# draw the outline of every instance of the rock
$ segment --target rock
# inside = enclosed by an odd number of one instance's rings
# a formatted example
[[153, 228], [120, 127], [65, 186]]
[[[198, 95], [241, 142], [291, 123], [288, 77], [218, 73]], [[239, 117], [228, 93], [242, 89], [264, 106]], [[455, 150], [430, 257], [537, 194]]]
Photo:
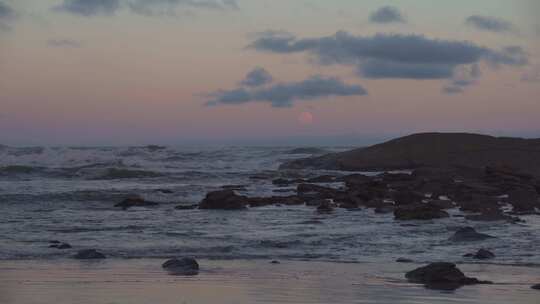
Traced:
[[540, 290], [540, 284], [536, 284], [532, 286], [531, 287], [531, 288], [536, 290]]
[[199, 209], [210, 209], [233, 210], [246, 209], [247, 199], [245, 196], [240, 196], [236, 194], [233, 190], [220, 190], [207, 193], [206, 197], [199, 203]]
[[278, 186], [283, 187], [288, 186], [294, 183], [292, 180], [290, 180], [282, 178], [280, 178], [272, 180], [272, 184]]
[[405, 258], [399, 257], [401, 258], [396, 259], [396, 262], [401, 263], [411, 263], [414, 261], [411, 259]]
[[280, 262], [276, 260], [273, 260], [269, 263], [274, 264], [280, 264]]
[[197, 209], [199, 205], [197, 204], [194, 204], [190, 205], [179, 205], [174, 208], [177, 210], [190, 210]]
[[419, 204], [400, 206], [395, 209], [394, 214], [395, 219], [400, 220], [427, 220], [434, 219], [450, 217], [448, 213], [442, 210], [437, 207], [426, 204]]
[[170, 259], [163, 263], [161, 266], [171, 274], [176, 275], [197, 275], [199, 271], [199, 264], [194, 258], [185, 257], [180, 259], [176, 258]]
[[173, 190], [169, 189], [157, 189], [154, 191], [159, 192], [165, 194], [173, 194], [174, 192]]
[[538, 193], [533, 189], [519, 189], [508, 193], [508, 198], [509, 202], [513, 207], [513, 211], [517, 213], [534, 213], [536, 208], [540, 209], [540, 202]]
[[82, 250], [78, 251], [76, 255], [73, 257], [76, 259], [105, 259], [106, 257], [105, 255], [94, 249], [85, 249], [87, 250]]
[[438, 207], [436, 208], [445, 209], [451, 209], [457, 206], [450, 200], [445, 200], [435, 199], [433, 200], [429, 200], [428, 203], [430, 205]]
[[378, 214], [382, 214], [393, 213], [395, 210], [395, 206], [390, 204], [383, 203], [375, 208], [374, 211], [374, 212]]
[[407, 272], [405, 276], [410, 282], [423, 284], [428, 288], [432, 289], [453, 290], [465, 285], [480, 284], [489, 284], [492, 282], [486, 281], [481, 281], [475, 278], [466, 277], [463, 272], [458, 269], [454, 263], [439, 262], [437, 263], [432, 263], [426, 266]]
[[425, 198], [424, 195], [415, 192], [410, 190], [399, 190], [401, 191], [396, 191], [393, 195], [393, 197], [395, 204], [399, 206], [402, 205], [408, 205], [417, 203], [421, 203], [424, 198]]
[[58, 240], [52, 240], [48, 242], [51, 244], [58, 244], [62, 243]]
[[159, 205], [159, 204], [155, 202], [147, 201], [140, 197], [131, 197], [125, 199], [121, 202], [114, 205], [114, 207], [120, 207], [124, 210], [126, 210], [131, 207], [141, 207], [154, 206]]
[[225, 185], [221, 186], [222, 189], [229, 190], [241, 191], [245, 191], [247, 190], [245, 185]]
[[489, 239], [495, 237], [485, 234], [476, 232], [475, 228], [469, 227], [464, 227], [459, 229], [455, 232], [453, 236], [451, 236], [449, 240], [452, 241], [456, 242], [473, 241], [477, 241]]
[[508, 215], [505, 214], [500, 211], [496, 211], [494, 212], [490, 212], [479, 214], [467, 215], [466, 214], [465, 219], [473, 221], [505, 221], [510, 223], [514, 223], [523, 222], [520, 218]]
[[70, 244], [66, 243], [54, 243], [50, 245], [49, 248], [66, 249], [72, 248], [72, 246]]
[[475, 259], [490, 259], [495, 258], [495, 254], [494, 254], [490, 251], [485, 249], [481, 249], [477, 251], [477, 252], [473, 254], [471, 253], [464, 255], [464, 257], [471, 257]]
[[317, 212], [320, 213], [330, 213], [334, 211], [334, 207], [332, 205], [332, 201], [328, 199], [324, 200], [322, 200], [317, 208]]
[[309, 183], [331, 183], [336, 181], [336, 177], [329, 175], [323, 175], [321, 176], [315, 177], [307, 180], [306, 182]]
[[282, 205], [280, 204], [289, 205], [300, 205], [304, 203], [304, 200], [299, 197], [295, 195], [291, 195], [289, 196], [282, 196], [260, 197], [252, 197], [246, 198], [247, 202], [250, 207], [259, 207], [271, 205]]

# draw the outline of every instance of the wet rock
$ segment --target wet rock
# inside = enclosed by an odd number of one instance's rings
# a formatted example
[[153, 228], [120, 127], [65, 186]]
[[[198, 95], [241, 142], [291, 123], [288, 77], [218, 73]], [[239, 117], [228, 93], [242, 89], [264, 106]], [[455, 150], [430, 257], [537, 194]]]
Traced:
[[330, 213], [334, 211], [334, 208], [331, 200], [326, 199], [321, 201], [317, 208], [317, 212], [320, 213]]
[[169, 189], [157, 189], [154, 191], [159, 192], [165, 194], [173, 194], [174, 192], [173, 190]]
[[432, 263], [426, 266], [407, 272], [405, 276], [410, 282], [423, 284], [428, 288], [432, 289], [453, 290], [465, 285], [480, 284], [488, 284], [493, 283], [488, 281], [481, 281], [475, 278], [468, 277], [452, 263], [439, 262], [437, 263]]
[[114, 207], [120, 207], [124, 210], [126, 210], [132, 207], [144, 207], [160, 205], [156, 202], [146, 201], [146, 200], [140, 197], [131, 197], [125, 199], [121, 202], [114, 205]]
[[408, 205], [422, 202], [422, 200], [426, 197], [420, 193], [415, 192], [410, 190], [398, 190], [400, 191], [396, 191], [393, 195], [393, 198], [396, 205], [400, 206], [401, 205]]
[[374, 209], [374, 212], [378, 214], [382, 214], [393, 213], [395, 210], [395, 206], [391, 204], [382, 204], [378, 206]]
[[471, 227], [464, 227], [459, 229], [455, 232], [453, 236], [451, 236], [449, 240], [452, 241], [456, 242], [473, 241], [479, 241], [494, 238], [494, 237], [487, 234], [479, 233], [473, 228]]
[[490, 259], [495, 258], [495, 254], [494, 254], [490, 251], [485, 249], [481, 249], [474, 253], [465, 254], [464, 257], [471, 257], [475, 259]]
[[509, 203], [513, 206], [513, 211], [517, 213], [534, 213], [536, 208], [540, 209], [540, 202], [538, 193], [533, 189], [519, 189], [508, 193], [508, 199]]
[[175, 209], [178, 210], [191, 210], [196, 209], [198, 208], [198, 204], [193, 204], [191, 205], [181, 205], [175, 206]]
[[66, 243], [54, 243], [49, 246], [49, 248], [64, 249], [69, 249], [73, 247], [70, 244]]
[[415, 262], [411, 259], [405, 258], [399, 257], [401, 258], [396, 259], [396, 262], [401, 263], [410, 263]]
[[273, 260], [269, 263], [274, 264], [280, 264], [280, 262], [276, 260]]
[[272, 184], [278, 186], [283, 187], [288, 186], [294, 183], [294, 181], [292, 180], [281, 178], [276, 179], [272, 180]]
[[396, 220], [427, 220], [434, 219], [450, 217], [448, 213], [442, 210], [437, 207], [426, 204], [416, 204], [410, 205], [400, 206], [396, 208], [394, 212], [394, 216]]
[[222, 189], [229, 190], [241, 191], [245, 191], [247, 190], [245, 185], [225, 185], [221, 186]]
[[336, 177], [329, 175], [324, 175], [316, 177], [307, 180], [306, 182], [309, 183], [329, 183], [334, 182], [336, 181]]
[[304, 200], [299, 197], [295, 195], [288, 196], [282, 196], [260, 197], [251, 197], [247, 198], [247, 204], [251, 207], [259, 207], [271, 205], [300, 205], [304, 203]]
[[162, 264], [162, 268], [166, 269], [170, 274], [177, 275], [197, 275], [199, 271], [199, 264], [195, 259], [187, 257], [182, 258], [174, 258], [168, 260]]
[[505, 221], [510, 223], [514, 223], [523, 222], [520, 218], [504, 214], [502, 211], [492, 211], [494, 212], [490, 212], [479, 214], [467, 215], [466, 214], [465, 219], [473, 221], [488, 221], [486, 222], [495, 221]]
[[245, 196], [240, 196], [236, 194], [233, 190], [220, 190], [207, 193], [206, 197], [199, 203], [199, 209], [209, 209], [232, 210], [246, 209], [247, 199]]
[[443, 200], [437, 199], [433, 199], [428, 201], [428, 204], [436, 207], [442, 209], [451, 209], [457, 206], [450, 200]]
[[105, 259], [106, 257], [104, 254], [94, 249], [85, 249], [87, 250], [82, 250], [78, 251], [76, 255], [73, 256], [73, 258], [78, 259]]
[[531, 287], [531, 288], [536, 290], [540, 290], [540, 284], [536, 284], [532, 286]]

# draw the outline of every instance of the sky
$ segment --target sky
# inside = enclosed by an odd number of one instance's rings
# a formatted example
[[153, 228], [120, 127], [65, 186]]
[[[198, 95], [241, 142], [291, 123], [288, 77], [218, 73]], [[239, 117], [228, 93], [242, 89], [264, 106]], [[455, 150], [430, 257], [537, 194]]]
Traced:
[[462, 131], [507, 136], [540, 137], [540, 0], [462, 0], [444, 1], [422, 0], [126, 0], [0, 0], [0, 145], [112, 145], [217, 143], [222, 144], [362, 144], [384, 138], [428, 131]]

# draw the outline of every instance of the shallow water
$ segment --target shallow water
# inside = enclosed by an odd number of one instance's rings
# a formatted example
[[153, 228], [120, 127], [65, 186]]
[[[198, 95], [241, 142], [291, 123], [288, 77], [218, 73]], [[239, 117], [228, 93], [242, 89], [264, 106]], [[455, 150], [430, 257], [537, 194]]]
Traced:
[[[459, 262], [473, 262], [461, 255], [483, 247], [492, 250], [497, 256], [493, 263], [503, 264], [540, 265], [540, 221], [534, 216], [524, 217], [527, 223], [519, 224], [469, 222], [460, 217], [431, 221], [397, 223], [391, 214], [381, 215], [369, 210], [350, 211], [338, 209], [334, 214], [317, 215], [312, 208], [304, 206], [271, 206], [243, 211], [173, 210], [176, 204], [195, 204], [209, 191], [224, 185], [246, 185], [246, 190], [239, 193], [256, 196], [289, 194], [273, 192], [278, 189], [270, 183], [272, 179], [284, 175], [276, 169], [282, 161], [307, 155], [291, 154], [292, 147], [163, 148], [143, 147], [103, 148], [0, 148], [0, 260], [27, 259], [51, 260], [67, 258], [80, 248], [98, 248], [111, 258], [143, 258], [185, 255], [211, 259], [285, 259], [352, 262], [387, 262], [403, 256], [421, 262], [441, 260]], [[457, 244], [446, 241], [456, 228], [465, 225], [473, 226], [478, 230], [498, 237], [478, 243]], [[139, 194], [150, 200], [162, 202], [160, 206], [153, 208], [134, 208], [127, 211], [116, 209], [112, 206], [130, 194]], [[69, 243], [75, 248], [68, 250], [48, 249], [50, 239]], [[315, 176], [326, 172], [305, 171], [293, 174]], [[163, 193], [157, 189], [170, 190], [174, 193]], [[331, 151], [344, 149], [325, 147]]]
[[403, 276], [404, 272], [416, 268], [418, 264], [378, 263], [340, 263], [283, 261], [279, 264], [270, 264], [266, 261], [218, 261], [200, 260], [201, 270], [199, 275], [191, 277], [169, 276], [159, 267], [163, 260], [147, 259], [130, 260], [110, 260], [94, 262], [60, 261], [0, 261], [0, 302], [7, 304], [43, 304], [47, 303], [66, 304], [76, 303], [85, 304], [106, 304], [187, 303], [192, 304], [223, 303], [248, 304], [267, 303], [415, 303], [422, 304], [445, 303], [473, 303], [506, 304], [511, 303], [538, 304], [539, 292], [530, 288], [539, 275], [538, 269], [521, 267], [488, 265], [462, 265], [458, 266], [468, 275], [495, 281], [493, 285], [466, 286], [454, 291], [443, 291], [429, 290], [419, 285], [407, 283]]

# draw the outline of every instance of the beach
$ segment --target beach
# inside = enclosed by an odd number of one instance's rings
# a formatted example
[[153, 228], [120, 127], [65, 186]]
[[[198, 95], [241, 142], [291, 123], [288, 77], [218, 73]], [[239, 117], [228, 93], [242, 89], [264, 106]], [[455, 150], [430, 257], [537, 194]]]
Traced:
[[228, 261], [200, 260], [201, 270], [198, 276], [171, 276], [161, 269], [162, 260], [156, 259], [87, 261], [61, 260], [48, 261], [0, 261], [0, 302], [7, 304], [36, 304], [47, 303], [66, 304], [70, 303], [91, 304], [187, 303], [191, 304], [204, 303], [351, 303], [479, 303], [501, 304], [512, 303], [538, 304], [538, 291], [529, 288], [540, 273], [539, 268], [478, 264], [464, 264], [459, 266], [466, 274], [495, 281], [492, 285], [466, 286], [454, 291], [429, 290], [420, 285], [408, 283], [404, 278], [403, 273], [420, 265], [415, 264], [385, 263], [344, 263], [301, 261], [282, 261], [278, 264], [272, 264], [266, 260], [242, 260]]

